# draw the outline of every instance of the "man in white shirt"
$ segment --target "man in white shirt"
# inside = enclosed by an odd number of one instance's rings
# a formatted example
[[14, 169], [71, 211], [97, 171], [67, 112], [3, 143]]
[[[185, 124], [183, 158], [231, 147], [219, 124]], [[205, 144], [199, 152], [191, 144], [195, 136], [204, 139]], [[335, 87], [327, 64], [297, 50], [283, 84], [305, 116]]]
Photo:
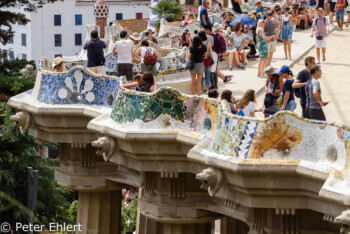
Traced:
[[113, 53], [118, 53], [117, 68], [118, 77], [119, 76], [126, 76], [126, 79], [129, 83], [133, 81], [133, 68], [132, 59], [133, 43], [131, 40], [127, 40], [127, 32], [124, 30], [120, 32], [120, 34], [121, 40], [116, 42], [113, 51]]

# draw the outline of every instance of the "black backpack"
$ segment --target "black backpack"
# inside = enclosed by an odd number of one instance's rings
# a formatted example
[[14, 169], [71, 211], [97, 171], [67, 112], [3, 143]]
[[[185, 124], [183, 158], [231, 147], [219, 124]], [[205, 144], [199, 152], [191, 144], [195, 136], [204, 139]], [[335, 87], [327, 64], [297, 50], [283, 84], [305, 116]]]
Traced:
[[[325, 25], [326, 23], [326, 17], [323, 17], [324, 23]], [[320, 18], [316, 18], [315, 26], [316, 24], [317, 26], [318, 20]]]

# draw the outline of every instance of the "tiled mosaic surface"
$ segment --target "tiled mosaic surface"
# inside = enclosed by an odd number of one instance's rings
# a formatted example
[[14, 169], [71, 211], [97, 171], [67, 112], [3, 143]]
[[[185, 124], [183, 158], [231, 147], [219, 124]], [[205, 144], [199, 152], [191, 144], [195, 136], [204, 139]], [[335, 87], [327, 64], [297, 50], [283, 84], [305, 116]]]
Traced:
[[168, 48], [175, 48], [180, 49], [181, 43], [181, 35], [175, 32], [169, 31], [168, 31], [161, 36], [157, 38], [159, 47]]
[[[168, 23], [164, 18], [163, 20], [162, 18], [159, 32], [159, 36], [161, 36], [165, 33], [171, 31], [175, 32], [181, 35], [187, 30], [189, 31], [191, 35], [194, 35], [194, 31], [198, 31], [198, 33], [201, 29], [200, 25], [196, 22], [189, 24], [185, 25], [185, 27], [177, 26], [181, 23], [180, 22], [176, 22]], [[175, 26], [170, 26], [170, 25], [174, 25]]]
[[104, 76], [97, 76], [92, 74], [82, 67], [76, 67], [64, 73], [43, 72], [37, 79], [41, 78], [41, 82], [36, 82], [36, 86], [40, 84], [40, 88], [38, 96], [38, 101], [49, 104], [84, 104], [93, 105], [112, 106], [119, 89], [118, 86], [118, 80], [116, 77]]

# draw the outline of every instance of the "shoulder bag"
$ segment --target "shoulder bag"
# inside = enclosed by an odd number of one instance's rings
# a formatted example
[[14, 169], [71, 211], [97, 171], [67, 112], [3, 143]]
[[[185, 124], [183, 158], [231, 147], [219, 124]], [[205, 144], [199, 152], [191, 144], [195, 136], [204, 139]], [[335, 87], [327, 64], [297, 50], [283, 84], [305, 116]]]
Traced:
[[274, 103], [274, 97], [272, 93], [274, 93], [274, 92], [276, 88], [276, 84], [274, 84], [273, 92], [269, 94], [266, 94], [264, 100], [264, 104], [265, 108], [267, 108], [273, 105]]

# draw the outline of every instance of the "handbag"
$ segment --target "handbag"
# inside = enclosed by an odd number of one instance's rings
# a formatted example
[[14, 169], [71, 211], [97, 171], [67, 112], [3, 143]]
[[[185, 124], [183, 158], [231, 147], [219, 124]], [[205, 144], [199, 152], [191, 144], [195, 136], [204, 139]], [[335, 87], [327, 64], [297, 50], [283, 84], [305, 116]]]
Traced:
[[90, 44], [94, 52], [95, 56], [95, 60], [97, 64], [97, 65], [102, 66], [104, 65], [106, 60], [104, 56], [97, 55], [99, 54], [96, 52], [94, 45], [93, 47], [93, 43], [90, 42]]
[[264, 100], [264, 104], [265, 108], [267, 108], [273, 105], [274, 103], [274, 96], [271, 94], [274, 93], [274, 92], [276, 88], [276, 84], [274, 84], [273, 92], [272, 93], [268, 94], [266, 94]]
[[186, 69], [193, 70], [195, 65], [194, 60], [193, 59], [189, 59], [186, 65]]
[[318, 40], [322, 40], [323, 38], [323, 36], [319, 34], [320, 35], [316, 35], [316, 39]]
[[203, 59], [203, 63], [205, 67], [208, 67], [212, 65], [213, 64], [212, 61], [213, 61], [211, 57], [206, 58], [208, 59]]

